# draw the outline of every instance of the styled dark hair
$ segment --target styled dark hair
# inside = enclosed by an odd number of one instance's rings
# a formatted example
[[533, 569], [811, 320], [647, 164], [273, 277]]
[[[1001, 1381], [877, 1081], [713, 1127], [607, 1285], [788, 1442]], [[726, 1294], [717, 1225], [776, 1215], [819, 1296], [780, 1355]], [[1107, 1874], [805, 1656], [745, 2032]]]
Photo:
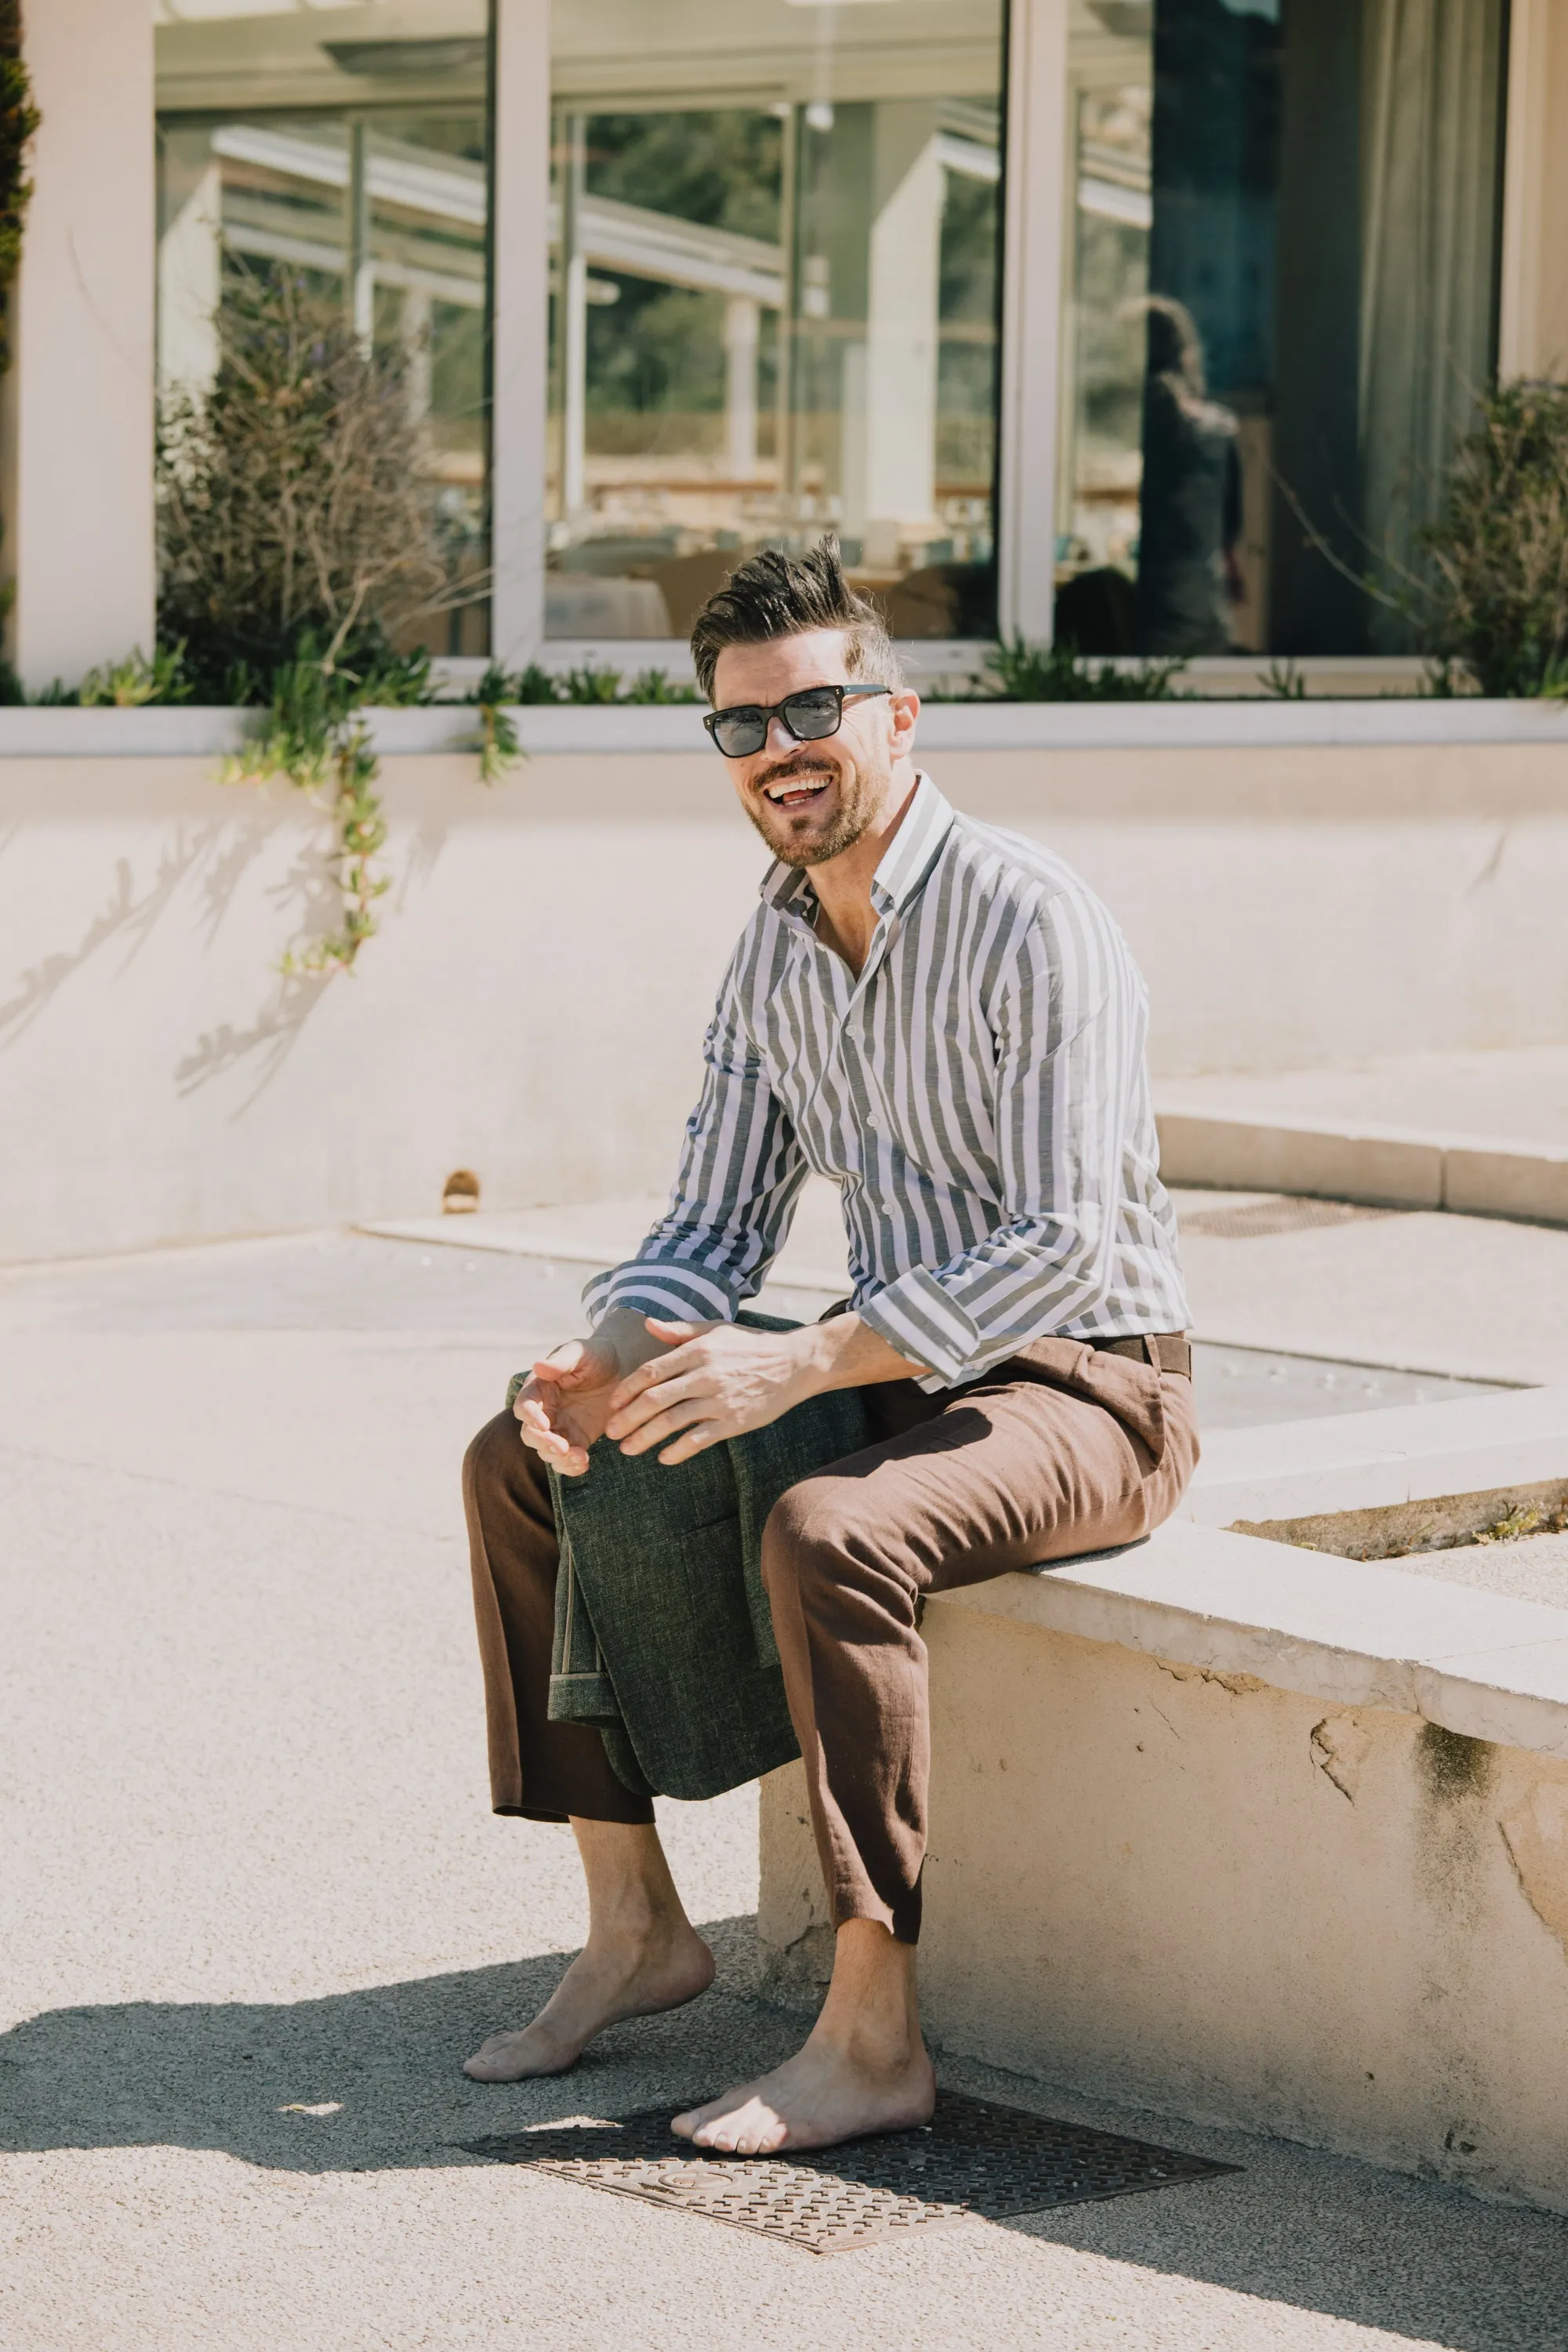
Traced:
[[767, 549], [740, 565], [699, 613], [689, 639], [699, 686], [711, 703], [717, 659], [724, 647], [759, 643], [832, 628], [844, 634], [846, 666], [851, 677], [898, 688], [903, 680], [884, 617], [870, 598], [852, 588], [844, 575], [837, 537], [830, 532], [801, 557]]

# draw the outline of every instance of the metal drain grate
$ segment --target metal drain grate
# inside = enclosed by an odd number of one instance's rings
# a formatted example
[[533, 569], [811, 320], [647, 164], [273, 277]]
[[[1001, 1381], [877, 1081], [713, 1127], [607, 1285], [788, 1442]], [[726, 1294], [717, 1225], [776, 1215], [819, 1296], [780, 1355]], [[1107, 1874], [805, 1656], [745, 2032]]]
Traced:
[[1179, 1217], [1181, 1234], [1227, 1239], [1258, 1238], [1404, 1214], [1399, 1209], [1302, 1197], [1271, 1196], [1239, 1202], [1236, 1205], [1194, 1212]]
[[693, 2151], [670, 2137], [668, 2106], [611, 2121], [540, 2126], [515, 2137], [467, 2143], [466, 2153], [539, 2168], [589, 2187], [705, 2216], [822, 2253], [849, 2251], [917, 2227], [974, 2217], [999, 2219], [1070, 2203], [1105, 2199], [1236, 2171], [1237, 2168], [953, 2094], [942, 2094], [930, 2126], [858, 2141], [799, 2160]]

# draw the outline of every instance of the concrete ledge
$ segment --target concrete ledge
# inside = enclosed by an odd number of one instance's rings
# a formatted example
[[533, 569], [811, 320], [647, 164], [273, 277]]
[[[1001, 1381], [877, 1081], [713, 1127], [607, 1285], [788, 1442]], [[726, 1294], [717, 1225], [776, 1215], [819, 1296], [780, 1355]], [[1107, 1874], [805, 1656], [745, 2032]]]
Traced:
[[[1128, 1551], [941, 1597], [928, 1608], [933, 1770], [921, 1983], [931, 2031], [950, 2050], [1175, 2115], [1242, 2125], [1568, 2211], [1568, 2104], [1561, 2095], [1568, 2020], [1568, 1612], [1187, 1523]], [[776, 1985], [808, 1985], [832, 1945], [799, 1766], [763, 1783], [760, 1935]]]
[[[921, 751], [1137, 750], [1502, 744], [1568, 745], [1568, 711], [1548, 703], [1468, 698], [1451, 701], [1400, 696], [1367, 700], [1247, 698], [1230, 701], [1203, 698], [1148, 703], [928, 703], [921, 719]], [[0, 707], [0, 757], [167, 757], [233, 751], [257, 719], [254, 712], [195, 705], [133, 708]], [[613, 754], [708, 751], [700, 709], [695, 706], [522, 706], [512, 712], [524, 750], [535, 753]], [[367, 712], [374, 743], [385, 755], [426, 755], [461, 749], [473, 739], [477, 717], [471, 706], [453, 703]]]
[[1171, 1184], [1312, 1195], [1383, 1206], [1499, 1215], [1568, 1224], [1568, 1150], [1524, 1140], [1479, 1146], [1471, 1139], [1270, 1114], [1254, 1118], [1192, 1111], [1169, 1104], [1158, 1110], [1162, 1173]]
[[1418, 1716], [1460, 1737], [1488, 1739], [1568, 1760], [1568, 1612], [1375, 1564], [1352, 1562], [1252, 1538], [1177, 1522], [1131, 1550], [1031, 1575], [1011, 1576], [931, 1601], [928, 1612], [965, 1611], [1110, 1643], [1212, 1674], [1245, 1677], [1338, 1706], [1370, 1706]]
[[1181, 1518], [1213, 1527], [1397, 1508], [1425, 1499], [1520, 1488], [1568, 1478], [1568, 1387], [1531, 1389], [1441, 1402], [1205, 1433], [1203, 1457], [1181, 1509]]
[[[52, 757], [122, 759], [210, 756], [216, 760], [237, 751], [257, 730], [262, 715], [256, 710], [192, 705], [132, 708], [0, 707], [0, 758]], [[475, 749], [479, 717], [474, 706], [455, 703], [368, 710], [365, 714], [374, 748], [384, 755], [432, 756]]]

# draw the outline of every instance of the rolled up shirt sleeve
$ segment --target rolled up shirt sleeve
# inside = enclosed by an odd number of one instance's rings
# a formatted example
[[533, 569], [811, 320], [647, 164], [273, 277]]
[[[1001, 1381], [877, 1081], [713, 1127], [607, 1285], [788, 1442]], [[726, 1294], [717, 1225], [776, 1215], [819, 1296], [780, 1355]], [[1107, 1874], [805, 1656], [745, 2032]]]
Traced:
[[857, 1303], [861, 1318], [900, 1353], [929, 1368], [919, 1385], [931, 1392], [977, 1378], [1030, 1341], [1095, 1316], [1105, 1301], [1116, 1274], [1117, 1211], [1141, 1066], [1143, 985], [1118, 934], [1094, 901], [1058, 895], [1021, 911], [989, 1017], [996, 1051], [995, 1157], [1004, 1189], [995, 1227], [985, 1239], [940, 1265], [911, 1267]]
[[704, 1079], [700, 1099], [687, 1124], [685, 1143], [668, 1209], [628, 1262], [590, 1281], [582, 1293], [593, 1327], [615, 1307], [676, 1320], [733, 1320], [742, 1305], [757, 1292], [789, 1229], [807, 1168], [786, 1110], [772, 1090], [744, 1021], [738, 979], [739, 956], [731, 968], [704, 1041]]

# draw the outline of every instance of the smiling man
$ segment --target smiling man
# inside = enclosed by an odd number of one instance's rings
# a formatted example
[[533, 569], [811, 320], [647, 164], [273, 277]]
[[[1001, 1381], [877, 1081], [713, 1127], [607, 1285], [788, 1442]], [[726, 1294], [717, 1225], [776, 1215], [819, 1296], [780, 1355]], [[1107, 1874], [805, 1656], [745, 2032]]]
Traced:
[[[647, 1801], [618, 1781], [596, 1731], [545, 1717], [558, 1554], [548, 1475], [584, 1477], [597, 1443], [666, 1466], [774, 1423], [826, 1391], [863, 1389], [873, 1442], [789, 1487], [765, 1523], [761, 1562], [837, 1937], [832, 1980], [817, 2023], [794, 2060], [673, 2123], [698, 2145], [748, 2151], [811, 2147], [925, 2120], [935, 2094], [915, 2001], [929, 1751], [926, 1654], [917, 1624], [925, 1595], [1140, 1538], [1175, 1507], [1197, 1455], [1173, 1208], [1161, 1184], [1145, 1058], [1146, 991], [1112, 919], [1077, 877], [1040, 846], [960, 815], [913, 763], [918, 709], [875, 608], [847, 585], [831, 539], [799, 560], [767, 552], [742, 565], [700, 614], [691, 641], [712, 740], [773, 861], [722, 985], [669, 1211], [629, 1263], [587, 1286], [591, 1335], [556, 1349], [470, 1450], [466, 1475], [497, 1810], [573, 1822], [589, 1885], [589, 1940], [537, 2021], [489, 2040], [467, 2070], [492, 2082], [563, 2071], [608, 2022], [679, 2005], [708, 1988], [714, 1963], [680, 1907]], [[773, 1332], [735, 1324], [782, 1244], [808, 1170], [840, 1186], [854, 1288], [847, 1307], [812, 1327]]]

